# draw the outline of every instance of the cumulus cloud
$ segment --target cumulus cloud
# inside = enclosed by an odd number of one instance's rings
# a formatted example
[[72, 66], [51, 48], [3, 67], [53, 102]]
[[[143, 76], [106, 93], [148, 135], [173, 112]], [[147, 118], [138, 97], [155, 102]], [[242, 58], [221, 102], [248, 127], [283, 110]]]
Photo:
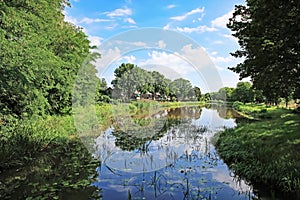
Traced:
[[90, 36], [92, 35], [88, 36], [88, 38], [90, 41], [92, 46], [100, 46], [101, 44], [101, 40], [102, 42], [103, 38], [96, 36]]
[[149, 59], [139, 62], [138, 65], [147, 70], [152, 70], [157, 71], [163, 74], [168, 78], [172, 80], [179, 78], [186, 74], [192, 70], [193, 70], [192, 66], [178, 55], [178, 54], [174, 53], [170, 54], [163, 51], [156, 51], [154, 50], [149, 53], [148, 52]]
[[126, 64], [127, 63], [134, 63], [136, 61], [136, 57], [132, 55], [128, 55], [130, 56], [123, 56], [121, 60], [124, 60]]
[[121, 51], [118, 47], [114, 47], [106, 50], [100, 49], [98, 50], [101, 55], [101, 59], [99, 59], [97, 60], [95, 65], [99, 72], [103, 71], [111, 64], [121, 58]]
[[197, 8], [190, 11], [184, 14], [179, 16], [171, 17], [170, 19], [177, 21], [182, 21], [184, 20], [189, 16], [193, 15], [197, 13], [203, 13], [204, 11], [204, 7], [200, 8]]
[[212, 26], [214, 27], [223, 28], [227, 28], [226, 24], [229, 22], [229, 18], [231, 18], [233, 14], [234, 10], [231, 10], [231, 11], [225, 14], [224, 15], [217, 18], [211, 21]]
[[64, 10], [63, 13], [64, 17], [64, 21], [69, 22], [76, 25], [79, 23], [77, 19], [69, 15], [67, 11]]

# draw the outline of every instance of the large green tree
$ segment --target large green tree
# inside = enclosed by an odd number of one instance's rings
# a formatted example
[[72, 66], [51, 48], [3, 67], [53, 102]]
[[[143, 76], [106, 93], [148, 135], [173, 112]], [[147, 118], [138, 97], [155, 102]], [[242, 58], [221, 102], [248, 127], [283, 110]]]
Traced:
[[237, 37], [241, 48], [231, 55], [238, 57], [244, 57], [245, 61], [230, 69], [240, 74], [240, 78], [251, 77], [255, 88], [261, 89], [268, 100], [274, 102], [280, 97], [288, 98], [300, 85], [300, 7], [299, 1], [293, 0], [247, 0], [247, 6], [241, 5], [236, 6], [235, 11], [227, 26], [234, 32], [233, 36]]
[[0, 4], [0, 109], [2, 114], [14, 114], [18, 116], [47, 113], [49, 114], [64, 113], [70, 111], [72, 101], [71, 96], [77, 72], [85, 58], [89, 53], [90, 46], [87, 37], [81, 29], [65, 21], [62, 12], [65, 6], [70, 4], [65, 0], [1, 0]]

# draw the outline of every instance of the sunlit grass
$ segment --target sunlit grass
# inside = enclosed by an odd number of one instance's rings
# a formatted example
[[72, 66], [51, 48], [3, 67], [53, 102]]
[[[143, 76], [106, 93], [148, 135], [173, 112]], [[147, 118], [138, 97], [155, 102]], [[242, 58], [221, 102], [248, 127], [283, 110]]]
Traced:
[[[239, 175], [253, 182], [258, 182], [284, 190], [290, 191], [295, 190], [300, 191], [300, 146], [299, 142], [300, 138], [300, 115], [295, 113], [290, 110], [273, 107], [267, 107], [263, 105], [255, 107], [255, 105], [242, 105], [239, 110], [246, 111], [259, 120], [253, 121], [250, 123], [240, 123], [236, 129], [231, 129], [227, 130], [220, 135], [217, 143], [217, 147], [222, 158], [226, 161], [230, 163], [230, 167]], [[259, 111], [262, 109], [268, 109], [262, 113]]]

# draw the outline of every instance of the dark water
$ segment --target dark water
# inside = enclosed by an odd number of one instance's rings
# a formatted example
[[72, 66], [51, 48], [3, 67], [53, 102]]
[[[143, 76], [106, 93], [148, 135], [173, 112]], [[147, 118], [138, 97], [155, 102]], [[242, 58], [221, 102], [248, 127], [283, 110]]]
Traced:
[[98, 175], [97, 180], [92, 184], [102, 190], [102, 199], [215, 199], [254, 199], [255, 197], [251, 186], [240, 180], [229, 170], [227, 166], [218, 155], [212, 143], [213, 137], [216, 133], [227, 128], [233, 128], [236, 124], [234, 119], [238, 116], [233, 111], [225, 108], [213, 109], [194, 107], [185, 107], [170, 110], [166, 110], [152, 116], [148, 116], [148, 120], [144, 121], [132, 118], [123, 120], [118, 119], [118, 123], [105, 131], [103, 131], [96, 141], [97, 150], [94, 154], [100, 159], [101, 163], [97, 169]]

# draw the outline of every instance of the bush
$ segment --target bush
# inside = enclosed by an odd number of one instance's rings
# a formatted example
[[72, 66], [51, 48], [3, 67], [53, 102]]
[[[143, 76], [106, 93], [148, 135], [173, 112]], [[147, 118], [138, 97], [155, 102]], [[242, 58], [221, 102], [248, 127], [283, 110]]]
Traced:
[[235, 101], [232, 105], [233, 109], [240, 111], [241, 111], [241, 106], [243, 106], [243, 103], [238, 101]]

